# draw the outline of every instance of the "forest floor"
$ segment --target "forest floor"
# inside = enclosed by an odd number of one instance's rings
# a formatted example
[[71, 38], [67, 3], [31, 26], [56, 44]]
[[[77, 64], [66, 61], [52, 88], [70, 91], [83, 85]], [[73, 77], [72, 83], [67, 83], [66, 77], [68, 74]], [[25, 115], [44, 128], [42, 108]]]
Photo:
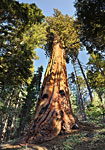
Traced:
[[72, 130], [72, 132], [68, 134], [65, 134], [57, 136], [56, 138], [50, 141], [42, 143], [42, 144], [37, 145], [33, 144], [25, 145], [14, 145], [12, 142], [7, 144], [3, 144], [0, 146], [0, 150], [105, 150], [105, 123], [104, 123], [100, 120], [101, 121], [97, 120], [99, 121], [95, 120], [97, 121], [90, 121], [80, 122], [80, 128], [77, 130]]

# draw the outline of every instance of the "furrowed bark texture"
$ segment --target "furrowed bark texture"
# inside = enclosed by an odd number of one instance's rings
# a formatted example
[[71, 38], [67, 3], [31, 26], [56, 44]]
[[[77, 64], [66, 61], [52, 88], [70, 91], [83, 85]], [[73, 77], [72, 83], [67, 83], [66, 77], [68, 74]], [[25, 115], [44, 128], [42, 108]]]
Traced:
[[67, 77], [67, 73], [65, 57], [64, 51], [61, 47], [59, 42], [58, 44], [55, 40], [53, 46], [53, 51], [47, 68], [42, 86], [39, 97], [36, 109], [35, 116], [33, 123], [27, 135], [26, 136], [26, 141], [27, 143], [31, 143], [42, 142], [50, 140], [57, 136], [60, 132], [66, 132], [66, 133], [70, 132], [72, 128], [75, 124], [76, 120], [72, 112], [69, 95], [69, 89]]

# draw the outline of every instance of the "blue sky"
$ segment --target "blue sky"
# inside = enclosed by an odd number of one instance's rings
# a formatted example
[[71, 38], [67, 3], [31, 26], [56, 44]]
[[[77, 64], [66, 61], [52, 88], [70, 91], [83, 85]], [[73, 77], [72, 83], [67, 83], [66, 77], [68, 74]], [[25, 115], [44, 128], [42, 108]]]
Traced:
[[74, 0], [18, 0], [19, 2], [30, 3], [34, 3], [42, 10], [44, 15], [47, 16], [52, 16], [53, 12], [53, 8], [56, 8], [60, 10], [63, 14], [67, 14], [71, 16], [74, 15], [75, 8], [73, 6]]
[[[28, 3], [35, 3], [42, 11], [45, 16], [52, 16], [53, 14], [53, 8], [57, 8], [59, 10], [64, 14], [68, 14], [70, 16], [74, 16], [75, 12], [75, 9], [73, 5], [75, 0], [18, 0], [19, 2]], [[49, 58], [46, 58], [46, 57], [43, 50], [37, 49], [36, 48], [37, 55], [38, 55], [40, 59], [39, 60], [35, 60], [34, 67], [35, 65], [35, 70], [42, 65], [43, 65], [44, 69], [44, 73], [45, 72], [48, 62]], [[79, 57], [80, 59], [83, 64], [86, 64], [88, 60], [88, 56], [86, 55], [86, 51], [81, 51]], [[68, 74], [73, 71], [72, 66], [71, 64], [68, 64], [67, 67]]]

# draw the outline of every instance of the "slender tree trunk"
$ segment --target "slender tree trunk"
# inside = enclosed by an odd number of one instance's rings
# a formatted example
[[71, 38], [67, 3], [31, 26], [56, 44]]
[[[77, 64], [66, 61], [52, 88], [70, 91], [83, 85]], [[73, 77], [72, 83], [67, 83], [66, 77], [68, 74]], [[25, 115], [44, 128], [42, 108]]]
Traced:
[[10, 129], [9, 134], [9, 139], [12, 139], [13, 137], [13, 131], [16, 130], [15, 127], [15, 121], [17, 116], [18, 118], [17, 109], [18, 107], [19, 109], [19, 100], [17, 100], [17, 105], [16, 103], [15, 108], [16, 112], [14, 114], [12, 118], [12, 121], [9, 131]]
[[[2, 132], [1, 141], [7, 141], [9, 136], [7, 135], [9, 135], [8, 132], [8, 127], [10, 126], [8, 126], [10, 123], [10, 115], [11, 114], [7, 113], [4, 115], [4, 119], [3, 123], [2, 127], [3, 125]], [[10, 109], [11, 107], [12, 103], [11, 105], [12, 101], [12, 97], [15, 89], [13, 88], [11, 93], [8, 99], [8, 102], [7, 100], [5, 104], [8, 110], [9, 107]]]
[[25, 141], [29, 143], [41, 142], [50, 140], [57, 136], [61, 131], [66, 132], [70, 132], [73, 127], [75, 126], [76, 122], [76, 117], [73, 115], [70, 102], [69, 93], [69, 89], [67, 77], [66, 63], [65, 58], [64, 50], [61, 48], [60, 43], [57, 43], [56, 40], [54, 40], [53, 49], [52, 55], [51, 55], [45, 75], [44, 79], [40, 93], [38, 101], [36, 108], [35, 117], [30, 129], [28, 133], [25, 137]]
[[0, 121], [0, 128], [1, 126], [0, 131], [0, 145], [2, 142], [2, 136], [3, 124], [2, 122], [3, 118], [2, 119], [3, 116], [1, 114]]
[[[5, 135], [7, 130], [8, 124], [9, 114], [6, 114], [5, 120], [3, 124], [2, 134], [1, 138], [2, 136], [1, 141], [5, 141], [6, 140], [6, 136]], [[11, 104], [11, 97], [10, 97], [7, 104], [7, 108], [9, 108]]]
[[77, 60], [81, 70], [83, 76], [87, 86], [87, 90], [88, 89], [91, 102], [92, 103], [93, 102], [93, 98], [91, 90], [87, 79], [84, 72], [81, 64], [78, 58], [77, 59]]
[[85, 109], [82, 96], [79, 84], [78, 85], [77, 74], [74, 63], [73, 62], [73, 67], [76, 79], [76, 83], [75, 83], [77, 88], [78, 98], [79, 101], [78, 102], [80, 106], [80, 111], [82, 118], [82, 120], [87, 120], [86, 113], [85, 114]]
[[5, 141], [6, 140], [6, 136], [5, 135], [7, 130], [8, 122], [9, 115], [7, 115], [6, 120], [5, 120], [3, 129], [2, 134], [2, 141]]

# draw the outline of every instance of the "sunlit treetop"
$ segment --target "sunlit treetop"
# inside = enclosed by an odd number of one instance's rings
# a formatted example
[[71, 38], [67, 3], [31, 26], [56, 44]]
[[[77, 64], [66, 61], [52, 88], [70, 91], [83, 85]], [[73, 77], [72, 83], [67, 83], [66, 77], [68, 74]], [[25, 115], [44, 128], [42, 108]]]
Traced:
[[[60, 45], [61, 43], [63, 49], [65, 49], [66, 53], [67, 54], [71, 56], [72, 55], [78, 54], [78, 52], [80, 48], [80, 41], [78, 33], [79, 31], [79, 27], [76, 26], [76, 20], [73, 19], [73, 17], [69, 17], [66, 13], [66, 15], [63, 15], [59, 10], [55, 9], [54, 9], [54, 12], [53, 17], [46, 17], [46, 21], [48, 25], [47, 32], [48, 32], [47, 37], [47, 45], [45, 47], [47, 50], [47, 54], [50, 54], [52, 49], [52, 44], [54, 39], [54, 35], [56, 35], [58, 42], [60, 42]], [[75, 52], [76, 50], [76, 54]]]

